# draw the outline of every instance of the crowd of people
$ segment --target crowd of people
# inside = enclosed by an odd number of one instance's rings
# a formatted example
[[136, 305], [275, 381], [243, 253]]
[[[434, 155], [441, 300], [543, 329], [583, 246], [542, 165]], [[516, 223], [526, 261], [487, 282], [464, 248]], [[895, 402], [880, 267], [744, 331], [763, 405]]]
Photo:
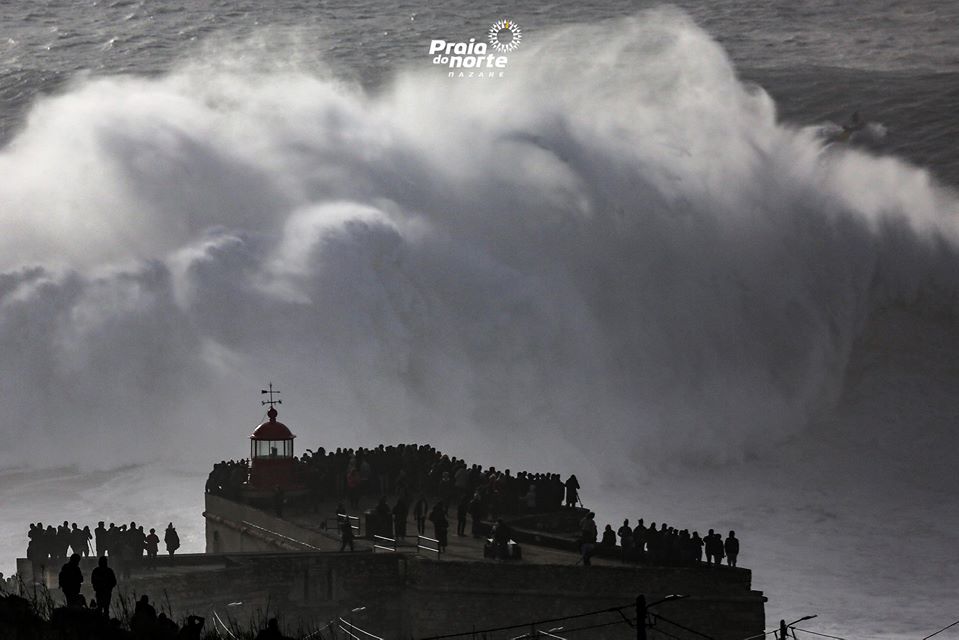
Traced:
[[601, 537], [597, 540], [598, 533], [594, 514], [590, 511], [580, 523], [581, 534], [580, 545], [584, 565], [590, 565], [590, 559], [595, 553], [616, 551], [626, 561], [643, 562], [651, 564], [673, 566], [686, 566], [704, 562], [720, 566], [725, 558], [727, 566], [736, 567], [740, 544], [733, 530], [725, 537], [711, 529], [702, 538], [697, 530], [690, 533], [688, 529], [678, 530], [664, 522], [657, 527], [654, 521], [647, 527], [640, 518], [634, 527], [627, 518], [615, 532], [610, 524], [606, 525]]
[[233, 460], [216, 463], [208, 476], [205, 486], [205, 492], [223, 496], [232, 499], [238, 498], [243, 485], [248, 482], [249, 472], [249, 463], [246, 459], [238, 461]]
[[[146, 532], [143, 525], [139, 525], [135, 522], [118, 526], [111, 522], [108, 528], [102, 520], [92, 533], [88, 525], [80, 529], [76, 523], [65, 522], [57, 527], [50, 525], [45, 527], [41, 522], [29, 525], [27, 555], [36, 568], [45, 567], [72, 555], [81, 558], [93, 554], [97, 557], [110, 557], [127, 576], [133, 565], [142, 563], [145, 558], [146, 567], [155, 568], [161, 540], [154, 528]], [[163, 542], [168, 554], [172, 556], [180, 547], [179, 536], [171, 521], [164, 532]]]
[[[510, 514], [556, 510], [564, 504], [574, 507], [578, 502], [579, 483], [573, 475], [564, 482], [557, 473], [519, 471], [515, 474], [509, 469], [488, 468], [446, 455], [429, 445], [401, 444], [368, 448], [326, 450], [320, 446], [316, 451], [308, 450], [294, 461], [294, 480], [309, 490], [309, 501], [317, 510], [322, 502], [346, 499], [354, 509], [363, 495], [381, 496], [425, 494], [438, 497], [448, 506], [464, 496], [472, 496], [477, 490], [481, 491], [491, 514]], [[209, 474], [206, 484], [206, 492], [232, 497], [238, 497], [249, 476], [249, 465], [247, 460], [218, 462]]]
[[[417, 535], [427, 535], [427, 522], [431, 523], [432, 528], [429, 532], [436, 541], [440, 553], [445, 552], [449, 542], [449, 532], [452, 517], [456, 518], [456, 536], [465, 538], [468, 521], [470, 525], [470, 535], [475, 538], [488, 537], [486, 524], [489, 510], [487, 500], [488, 494], [481, 485], [472, 495], [465, 494], [457, 498], [454, 513], [453, 506], [441, 499], [430, 505], [426, 494], [421, 492], [413, 503], [412, 508]], [[385, 496], [381, 497], [373, 512], [379, 524], [376, 534], [402, 540], [408, 536], [408, 520], [411, 509], [408, 493], [404, 491], [390, 507]], [[344, 541], [341, 551], [345, 550], [347, 537], [351, 551], [353, 535], [350, 524], [344, 515], [347, 511], [341, 502], [337, 507], [341, 537]], [[502, 519], [498, 517], [491, 531], [502, 534], [509, 530]]]
[[[295, 483], [307, 489], [306, 508], [318, 511], [321, 504], [333, 500], [342, 501], [336, 512], [356, 511], [363, 496], [371, 496], [381, 498], [374, 511], [384, 524], [379, 533], [402, 540], [407, 536], [407, 520], [412, 510], [419, 535], [426, 535], [427, 522], [432, 524], [432, 533], [442, 550], [446, 549], [451, 518], [456, 518], [458, 536], [465, 536], [468, 517], [472, 519], [471, 535], [478, 537], [483, 534], [482, 521], [488, 518], [495, 520], [500, 516], [556, 511], [564, 505], [573, 507], [579, 504], [579, 482], [574, 474], [564, 481], [558, 473], [521, 471], [514, 474], [510, 469], [487, 468], [441, 452], [432, 446], [414, 444], [382, 445], [372, 448], [346, 448], [309, 450], [294, 460], [293, 475]], [[206, 492], [234, 499], [240, 497], [250, 471], [248, 460], [230, 460], [215, 464], [206, 481]], [[342, 550], [353, 547], [353, 534], [349, 523], [340, 521]], [[282, 498], [274, 498], [274, 508], [278, 516], [282, 514]], [[392, 505], [387, 503], [388, 496], [398, 496]], [[432, 496], [431, 506], [426, 496]]]
[[[564, 481], [558, 473], [519, 471], [482, 466], [444, 453], [431, 446], [414, 444], [382, 445], [372, 448], [345, 448], [308, 450], [294, 461], [294, 481], [309, 491], [305, 507], [317, 511], [322, 503], [334, 500], [342, 501], [336, 512], [358, 509], [361, 496], [380, 497], [375, 510], [383, 525], [380, 534], [401, 539], [407, 537], [407, 519], [412, 510], [418, 534], [425, 535], [428, 521], [441, 550], [446, 548], [452, 519], [456, 519], [456, 534], [463, 537], [471, 520], [470, 535], [478, 537], [488, 534], [483, 522], [497, 521], [500, 517], [550, 512], [582, 505], [579, 495], [581, 487], [576, 475], [569, 475]], [[733, 531], [725, 539], [711, 529], [702, 538], [697, 531], [679, 530], [666, 524], [645, 526], [641, 520], [632, 528], [626, 520], [616, 531], [608, 524], [601, 536], [588, 515], [581, 524], [580, 548], [596, 549], [615, 550], [624, 560], [670, 565], [685, 565], [700, 562], [735, 566], [740, 544]], [[205, 491], [234, 498], [240, 495], [249, 475], [248, 460], [217, 462], [208, 478]], [[350, 523], [340, 522], [344, 549], [353, 547]], [[387, 500], [388, 496], [397, 496], [391, 505]], [[589, 554], [584, 553], [584, 563], [588, 564]]]
[[15, 593], [18, 589], [18, 578], [16, 574], [10, 576], [6, 576], [0, 571], [0, 593]]

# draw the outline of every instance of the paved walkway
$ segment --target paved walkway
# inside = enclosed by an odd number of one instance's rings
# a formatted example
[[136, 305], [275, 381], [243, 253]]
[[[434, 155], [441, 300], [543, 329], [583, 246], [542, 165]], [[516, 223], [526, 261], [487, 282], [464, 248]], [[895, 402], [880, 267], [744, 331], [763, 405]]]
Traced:
[[[299, 526], [324, 535], [333, 543], [329, 550], [339, 550], [340, 539], [334, 515], [338, 501], [323, 502], [316, 513], [285, 508], [283, 518]], [[450, 524], [447, 549], [440, 559], [467, 561], [499, 562], [482, 556], [486, 538], [473, 538], [470, 534], [470, 519], [467, 525], [467, 536], [456, 536], [456, 509], [451, 507], [448, 517]], [[525, 543], [522, 546], [522, 560], [517, 561], [527, 563], [573, 565], [582, 563], [579, 553]], [[397, 541], [397, 551], [416, 553], [417, 536], [415, 519], [411, 514], [407, 521], [407, 538]], [[365, 497], [360, 500], [358, 510], [348, 510], [349, 514], [361, 517], [361, 533], [366, 536], [364, 511], [375, 508], [379, 498]], [[356, 550], [369, 550], [373, 548], [373, 541], [358, 536], [353, 543]], [[623, 566], [620, 562], [593, 557], [592, 563], [596, 565]], [[432, 522], [427, 521], [424, 535], [435, 539]], [[420, 550], [419, 556], [435, 559], [437, 554]], [[386, 501], [392, 506], [396, 499], [392, 496]]]

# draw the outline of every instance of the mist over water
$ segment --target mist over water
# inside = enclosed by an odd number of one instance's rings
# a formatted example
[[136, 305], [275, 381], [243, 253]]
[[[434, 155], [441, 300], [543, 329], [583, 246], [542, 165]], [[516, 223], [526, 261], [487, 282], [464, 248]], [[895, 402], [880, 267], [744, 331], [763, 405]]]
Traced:
[[427, 62], [399, 72], [390, 86], [375, 94], [282, 61], [246, 66], [223, 59], [188, 63], [161, 77], [80, 78], [61, 94], [37, 101], [20, 133], [0, 154], [0, 260], [0, 339], [8, 373], [0, 383], [0, 411], [27, 419], [32, 427], [1, 455], [4, 466], [23, 462], [25, 452], [43, 450], [42, 464], [77, 463], [106, 467], [169, 456], [221, 457], [224, 441], [243, 453], [240, 426], [255, 424], [256, 389], [271, 378], [286, 392], [284, 414], [308, 445], [362, 440], [464, 442], [490, 452], [548, 441], [543, 464], [566, 466], [577, 456], [611, 455], [620, 462], [737, 460], [795, 433], [834, 402], [852, 347], [870, 314], [885, 305], [912, 302], [924, 289], [944, 296], [950, 313], [956, 292], [955, 199], [919, 169], [849, 149], [825, 148], [810, 133], [777, 123], [775, 105], [759, 87], [742, 85], [722, 49], [678, 10], [657, 10], [611, 24], [557, 31], [512, 60], [508, 78], [473, 82], [449, 80]]

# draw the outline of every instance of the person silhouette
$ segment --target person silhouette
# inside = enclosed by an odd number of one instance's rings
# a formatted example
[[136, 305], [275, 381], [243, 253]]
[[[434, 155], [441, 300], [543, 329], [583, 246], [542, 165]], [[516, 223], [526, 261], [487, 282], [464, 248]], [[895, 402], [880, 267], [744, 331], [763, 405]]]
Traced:
[[81, 553], [83, 557], [88, 557], [90, 554], [93, 535], [89, 527], [85, 525], [78, 536], [80, 539]]
[[709, 529], [707, 535], [703, 538], [705, 551], [706, 560], [707, 564], [713, 564], [715, 558], [717, 563], [720, 561], [716, 559], [715, 540], [715, 534], [713, 529]]
[[509, 544], [512, 533], [508, 525], [502, 519], [498, 519], [491, 532], [491, 536], [493, 541], [494, 557], [505, 560], [510, 557], [509, 550]]
[[405, 496], [401, 494], [397, 500], [392, 510], [394, 534], [396, 538], [403, 539], [406, 537], [406, 531], [409, 507]]
[[80, 594], [81, 586], [84, 580], [79, 564], [80, 560], [80, 554], [73, 553], [67, 563], [62, 566], [59, 575], [59, 586], [65, 597], [67, 606], [82, 606], [83, 602]]
[[158, 614], [154, 637], [154, 638], [167, 640], [166, 639], [176, 638], [179, 631], [179, 627], [173, 620], [169, 619], [163, 611]]
[[610, 524], [606, 524], [603, 533], [600, 546], [611, 549], [616, 546], [616, 532], [614, 532]]
[[155, 534], [155, 529], [151, 528], [149, 534], [145, 538], [144, 542], [148, 560], [147, 562], [149, 567], [155, 569], [157, 564], [158, 547], [159, 543], [159, 537]]
[[341, 537], [341, 545], [339, 551], [342, 552], [349, 546], [351, 552], [354, 551], [354, 535], [351, 523], [348, 518], [340, 518], [339, 526]]
[[465, 536], [465, 531], [470, 502], [470, 496], [467, 494], [461, 498], [457, 505], [457, 536]]
[[101, 556], [98, 561], [98, 565], [91, 574], [91, 583], [94, 590], [97, 604], [97, 610], [103, 615], [108, 617], [112, 594], [113, 590], [117, 584], [115, 573], [108, 565], [108, 560], [106, 556]]
[[95, 537], [94, 539], [95, 543], [95, 551], [98, 557], [101, 556], [106, 555], [106, 529], [103, 521], [100, 521], [94, 531]]
[[86, 546], [85, 541], [83, 539], [82, 530], [78, 528], [77, 523], [73, 522], [68, 532], [67, 537], [71, 553], [74, 553], [84, 555], [84, 550]]
[[164, 540], [168, 553], [172, 557], [177, 549], [180, 547], [180, 540], [176, 530], [171, 522], [168, 526], [165, 532]]
[[425, 534], [425, 524], [429, 510], [428, 509], [428, 503], [424, 494], [421, 493], [418, 499], [414, 505], [414, 514], [416, 522], [418, 534], [423, 535]]
[[69, 558], [68, 551], [70, 544], [70, 530], [68, 521], [64, 521], [63, 524], [58, 526], [56, 530], [57, 554], [57, 558]]
[[130, 620], [130, 628], [137, 637], [147, 637], [151, 635], [156, 625], [157, 615], [155, 608], [149, 603], [149, 599], [147, 595], [142, 595], [136, 604], [134, 613]]
[[449, 524], [446, 515], [445, 503], [441, 501], [434, 506], [429, 518], [434, 526], [434, 534], [437, 541], [437, 545], [440, 553], [444, 552], [448, 544], [448, 532]]
[[565, 482], [565, 500], [567, 509], [575, 507], [577, 502], [579, 499], [579, 493], [580, 485], [575, 475], [571, 475]]
[[580, 521], [581, 534], [580, 541], [580, 549], [582, 557], [582, 562], [584, 566], [590, 566], [598, 535], [594, 512], [588, 512], [586, 516]]
[[698, 533], [698, 531], [693, 531], [691, 542], [692, 548], [692, 558], [697, 562], [702, 562], [703, 558], [703, 548], [705, 543]]
[[739, 541], [735, 535], [735, 531], [730, 531], [728, 536], [724, 544], [724, 548], [726, 555], [727, 565], [733, 567], [737, 567], [737, 558], [739, 551]]
[[180, 630], [178, 638], [181, 640], [200, 640], [203, 627], [205, 622], [205, 618], [194, 615], [187, 616], [187, 618], [183, 626]]

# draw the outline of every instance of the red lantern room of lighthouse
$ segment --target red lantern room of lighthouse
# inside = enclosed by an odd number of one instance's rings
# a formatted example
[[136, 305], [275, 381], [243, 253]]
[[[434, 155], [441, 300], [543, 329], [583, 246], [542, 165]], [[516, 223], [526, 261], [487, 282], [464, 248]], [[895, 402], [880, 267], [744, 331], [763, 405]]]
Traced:
[[294, 459], [293, 441], [295, 436], [288, 427], [276, 419], [278, 414], [275, 405], [280, 404], [281, 400], [274, 400], [273, 396], [279, 392], [273, 390], [271, 383], [269, 389], [262, 392], [270, 394], [270, 399], [262, 403], [271, 405], [266, 415], [268, 419], [257, 427], [250, 436], [250, 473], [249, 484], [256, 488], [270, 490], [280, 487], [286, 490], [294, 485], [293, 475]]

